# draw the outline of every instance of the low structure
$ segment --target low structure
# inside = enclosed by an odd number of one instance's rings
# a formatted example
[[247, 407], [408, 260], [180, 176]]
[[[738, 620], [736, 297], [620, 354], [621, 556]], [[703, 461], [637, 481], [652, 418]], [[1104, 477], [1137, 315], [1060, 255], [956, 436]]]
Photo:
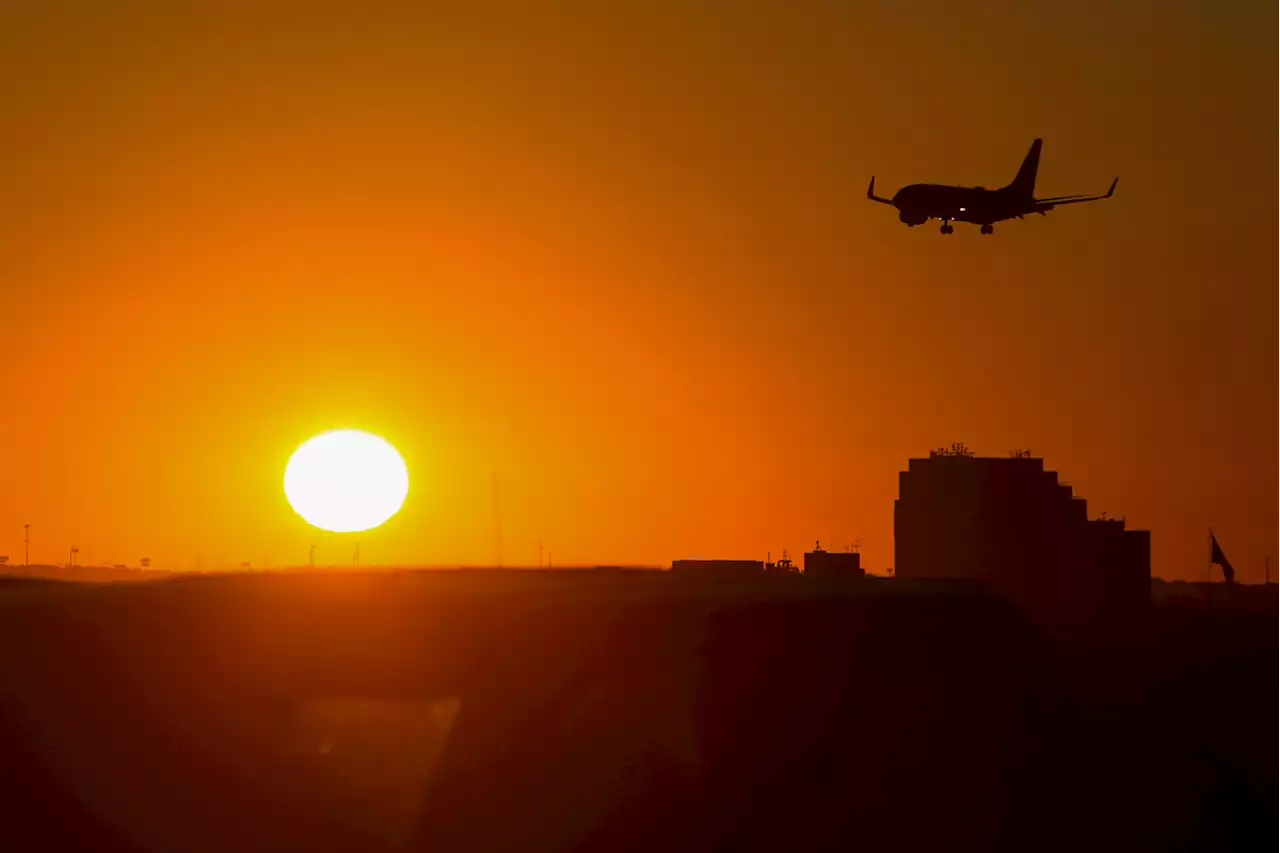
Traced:
[[825, 578], [829, 577], [856, 578], [863, 577], [865, 573], [860, 564], [860, 554], [856, 552], [830, 552], [822, 549], [819, 543], [815, 543], [815, 550], [804, 554], [804, 575], [814, 577]]
[[671, 571], [677, 573], [700, 574], [719, 576], [745, 576], [764, 573], [764, 561], [754, 560], [718, 560], [682, 559], [672, 561]]

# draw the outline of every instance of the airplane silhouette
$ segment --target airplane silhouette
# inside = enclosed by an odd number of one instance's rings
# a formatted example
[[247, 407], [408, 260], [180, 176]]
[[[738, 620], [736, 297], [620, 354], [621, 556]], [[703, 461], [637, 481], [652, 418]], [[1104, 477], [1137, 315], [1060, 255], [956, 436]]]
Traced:
[[910, 226], [920, 225], [931, 219], [942, 219], [941, 234], [953, 233], [952, 220], [981, 225], [981, 234], [993, 234], [993, 223], [1014, 218], [1021, 219], [1027, 214], [1038, 213], [1042, 215], [1060, 205], [1100, 200], [1111, 197], [1118, 182], [1118, 176], [1104, 195], [1079, 194], [1038, 199], [1034, 197], [1034, 188], [1042, 144], [1042, 139], [1035, 139], [1013, 181], [1007, 186], [992, 191], [983, 187], [969, 187], [928, 184], [914, 184], [902, 188], [890, 199], [875, 195], [875, 179], [873, 175], [868, 190], [868, 199], [893, 206], [899, 211], [899, 220]]

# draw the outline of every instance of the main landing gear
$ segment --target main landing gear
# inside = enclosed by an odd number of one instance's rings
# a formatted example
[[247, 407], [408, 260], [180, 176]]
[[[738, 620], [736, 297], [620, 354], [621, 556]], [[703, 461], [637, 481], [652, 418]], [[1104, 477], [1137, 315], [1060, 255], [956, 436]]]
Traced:
[[[944, 235], [949, 235], [953, 233], [954, 229], [949, 220], [944, 220], [940, 228], [940, 233]], [[982, 224], [980, 227], [980, 233], [984, 235], [993, 234], [994, 228], [992, 224]]]

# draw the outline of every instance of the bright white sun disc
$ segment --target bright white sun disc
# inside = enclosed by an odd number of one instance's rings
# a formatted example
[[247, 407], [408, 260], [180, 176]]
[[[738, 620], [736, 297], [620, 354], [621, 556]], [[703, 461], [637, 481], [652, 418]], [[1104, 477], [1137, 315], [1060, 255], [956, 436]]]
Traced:
[[297, 448], [288, 462], [284, 475], [284, 490], [291, 507], [310, 525], [333, 532], [358, 532], [376, 527], [388, 520], [401, 508], [408, 492], [408, 473], [403, 459], [391, 444], [372, 434], [357, 430], [335, 430], [314, 436]]

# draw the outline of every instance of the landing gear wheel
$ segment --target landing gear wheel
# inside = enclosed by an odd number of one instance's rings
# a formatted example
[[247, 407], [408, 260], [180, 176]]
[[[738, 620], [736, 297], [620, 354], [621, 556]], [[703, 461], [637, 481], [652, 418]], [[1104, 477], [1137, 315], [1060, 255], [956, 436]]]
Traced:
[[986, 235], [993, 234], [994, 230], [993, 225], [989, 224], [983, 224], [980, 229], [980, 233]]
[[951, 234], [954, 230], [952, 226], [948, 223], [944, 223], [940, 228], [940, 233], [946, 235]]

